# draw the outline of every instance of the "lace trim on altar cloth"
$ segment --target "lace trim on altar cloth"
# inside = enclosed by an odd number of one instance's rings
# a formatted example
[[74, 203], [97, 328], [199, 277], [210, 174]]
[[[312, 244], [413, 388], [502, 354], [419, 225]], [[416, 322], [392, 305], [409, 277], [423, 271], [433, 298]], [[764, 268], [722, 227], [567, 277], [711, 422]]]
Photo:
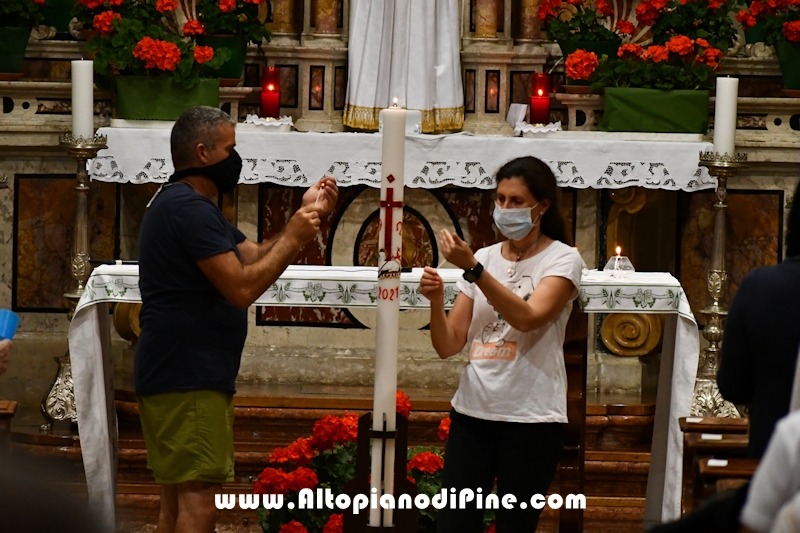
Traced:
[[[610, 162], [601, 176], [593, 178], [582, 174], [575, 162], [568, 160], [548, 161], [560, 187], [617, 189], [634, 186], [656, 189], [695, 191], [714, 188], [717, 184], [704, 167], [698, 167], [687, 185], [679, 185], [664, 163], [632, 161], [626, 162]], [[495, 180], [481, 161], [448, 161], [426, 161], [422, 167], [407, 173], [406, 186], [418, 188], [436, 188], [450, 185], [482, 189], [494, 189]], [[322, 176], [309, 176], [295, 159], [259, 158], [245, 158], [240, 183], [272, 183], [290, 186], [309, 187]], [[91, 162], [90, 173], [92, 179], [106, 182], [157, 183], [166, 182], [172, 171], [172, 163], [162, 158], [151, 158], [141, 170], [131, 175], [123, 175], [113, 156], [99, 156]], [[381, 182], [381, 161], [362, 161], [342, 160], [331, 162], [324, 173], [336, 178], [340, 186], [367, 185], [379, 189]]]

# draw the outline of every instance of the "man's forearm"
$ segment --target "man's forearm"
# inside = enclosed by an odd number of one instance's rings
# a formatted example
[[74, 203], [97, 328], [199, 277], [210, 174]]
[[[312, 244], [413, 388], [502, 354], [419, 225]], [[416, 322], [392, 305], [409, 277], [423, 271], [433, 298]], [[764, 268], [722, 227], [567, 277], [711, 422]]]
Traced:
[[258, 256], [257, 260], [263, 257], [273, 248], [275, 244], [280, 238], [283, 234], [283, 230], [273, 237], [265, 241], [258, 243]]

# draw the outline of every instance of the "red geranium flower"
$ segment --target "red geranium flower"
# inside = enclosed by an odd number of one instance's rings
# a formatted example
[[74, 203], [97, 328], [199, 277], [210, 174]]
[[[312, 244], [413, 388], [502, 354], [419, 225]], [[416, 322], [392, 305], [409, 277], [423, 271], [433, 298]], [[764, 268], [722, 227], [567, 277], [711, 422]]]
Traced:
[[271, 468], [267, 468], [260, 473], [254, 485], [254, 492], [257, 494], [274, 494], [287, 495], [289, 492], [289, 484], [290, 480], [288, 474], [279, 469]]
[[579, 49], [569, 55], [565, 63], [566, 72], [567, 76], [574, 80], [588, 80], [589, 76], [593, 73], [599, 64], [597, 56], [594, 52], [589, 52]]
[[710, 47], [710, 45], [707, 40], [706, 40], [702, 38], [697, 38], [695, 41], [696, 44], [700, 46], [705, 48]]
[[614, 15], [614, 11], [612, 7], [607, 3], [607, 0], [596, 0], [596, 6], [598, 14], [602, 17], [608, 17]]
[[397, 391], [396, 396], [396, 412], [401, 414], [407, 418], [412, 410], [412, 405], [407, 395], [401, 391]]
[[195, 47], [194, 53], [194, 57], [198, 64], [202, 64], [207, 62], [213, 59], [214, 55], [214, 49], [209, 46], [205, 46], [199, 45]]
[[756, 18], [757, 18], [766, 11], [766, 7], [763, 3], [758, 0], [752, 0], [749, 10], [751, 15]]
[[124, 0], [107, 0], [108, 4], [112, 6], [118, 6], [123, 4]]
[[635, 12], [637, 21], [644, 25], [651, 26], [659, 16], [659, 10], [655, 8], [652, 2], [646, 0], [637, 6]]
[[343, 514], [331, 514], [328, 520], [323, 529], [322, 533], [343, 533]]
[[46, 0], [34, 0], [34, 3], [41, 6], [45, 5]]
[[708, 3], [708, 8], [712, 10], [716, 10], [722, 5], [722, 1], [718, 0], [709, 0]]
[[157, 10], [162, 13], [177, 10], [178, 6], [177, 0], [157, 0], [156, 5]]
[[640, 45], [632, 43], [626, 43], [621, 45], [618, 51], [618, 57], [625, 59], [626, 58], [636, 58], [641, 57], [644, 48]]
[[224, 13], [230, 12], [231, 11], [236, 8], [236, 0], [220, 0], [219, 4], [220, 10]]
[[626, 20], [621, 20], [616, 23], [615, 29], [622, 35], [631, 35], [635, 30], [635, 26], [630, 21]]
[[438, 430], [438, 436], [441, 440], [445, 441], [448, 439], [451, 425], [451, 420], [449, 416], [448, 416], [442, 420], [439, 425]]
[[757, 22], [755, 18], [748, 11], [744, 10], [740, 10], [736, 16], [736, 18], [742, 25], [745, 29], [753, 27]]
[[353, 413], [346, 413], [342, 418], [347, 431], [347, 441], [356, 441], [358, 434], [358, 416]]
[[682, 56], [688, 55], [694, 52], [694, 41], [691, 39], [683, 35], [675, 35], [667, 41], [666, 46], [669, 51], [676, 53]]
[[108, 10], [94, 16], [93, 21], [93, 28], [101, 34], [105, 35], [111, 32], [113, 28], [113, 22], [116, 18], [121, 20], [121, 15], [110, 10]]
[[295, 465], [303, 467], [308, 465], [317, 455], [317, 451], [312, 447], [312, 438], [299, 438], [288, 446], [284, 448], [276, 448], [270, 456], [269, 461], [275, 463], [280, 463], [293, 462]]
[[148, 37], [144, 37], [136, 46], [132, 53], [138, 59], [145, 61], [145, 68], [150, 69], [157, 68], [160, 70], [171, 71], [175, 70], [180, 60], [180, 49], [173, 43]]
[[288, 524], [284, 524], [279, 528], [278, 533], [308, 533], [307, 529], [299, 522], [295, 520], [291, 520]]
[[651, 45], [644, 51], [643, 58], [652, 60], [653, 62], [657, 62], [666, 61], [669, 56], [669, 51], [666, 46], [658, 45]]
[[200, 35], [205, 33], [205, 29], [203, 25], [200, 21], [196, 20], [189, 20], [184, 24], [182, 32], [186, 36]]
[[703, 63], [705, 63], [709, 66], [715, 69], [718, 65], [724, 54], [718, 49], [713, 47], [709, 47], [704, 50], [702, 56], [698, 60]]
[[538, 11], [538, 15], [541, 20], [545, 20], [550, 16], [554, 17], [558, 16], [560, 5], [561, 7], [562, 1], [560, 0], [542, 0], [539, 6]]
[[78, 0], [80, 4], [89, 9], [92, 10], [96, 9], [102, 5], [103, 5], [104, 1], [105, 0]]
[[288, 487], [290, 491], [299, 491], [307, 488], [310, 489], [314, 488], [318, 483], [318, 478], [315, 472], [309, 468], [299, 467], [288, 474]]
[[433, 452], [422, 452], [412, 457], [407, 466], [408, 471], [415, 469], [425, 473], [428, 473], [432, 474], [443, 468], [444, 462], [441, 456]]
[[800, 42], [800, 20], [790, 22], [785, 22], [783, 25], [783, 31], [784, 35], [788, 41], [793, 42]]
[[331, 449], [337, 444], [350, 441], [350, 430], [344, 421], [338, 417], [327, 415], [315, 423], [311, 440], [312, 444], [321, 451]]

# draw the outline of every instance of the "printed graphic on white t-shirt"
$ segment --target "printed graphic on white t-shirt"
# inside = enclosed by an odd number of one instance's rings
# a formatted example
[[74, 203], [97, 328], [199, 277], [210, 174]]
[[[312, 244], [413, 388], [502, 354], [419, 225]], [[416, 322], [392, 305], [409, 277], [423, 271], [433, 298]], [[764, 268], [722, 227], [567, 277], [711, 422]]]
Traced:
[[[513, 361], [517, 358], [517, 342], [505, 339], [512, 329], [501, 315], [497, 314], [497, 321], [489, 323], [482, 331], [480, 340], [474, 339], [470, 354], [470, 361], [482, 360]], [[532, 278], [524, 275], [518, 282], [509, 287], [513, 293], [526, 301], [530, 298], [534, 290]]]

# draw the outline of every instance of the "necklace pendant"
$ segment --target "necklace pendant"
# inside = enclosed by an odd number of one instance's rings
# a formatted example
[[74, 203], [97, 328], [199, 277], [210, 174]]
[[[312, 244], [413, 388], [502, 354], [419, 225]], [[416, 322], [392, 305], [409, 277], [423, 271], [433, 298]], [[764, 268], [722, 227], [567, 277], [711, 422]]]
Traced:
[[509, 277], [512, 277], [515, 273], [515, 268], [510, 268], [507, 270]]

